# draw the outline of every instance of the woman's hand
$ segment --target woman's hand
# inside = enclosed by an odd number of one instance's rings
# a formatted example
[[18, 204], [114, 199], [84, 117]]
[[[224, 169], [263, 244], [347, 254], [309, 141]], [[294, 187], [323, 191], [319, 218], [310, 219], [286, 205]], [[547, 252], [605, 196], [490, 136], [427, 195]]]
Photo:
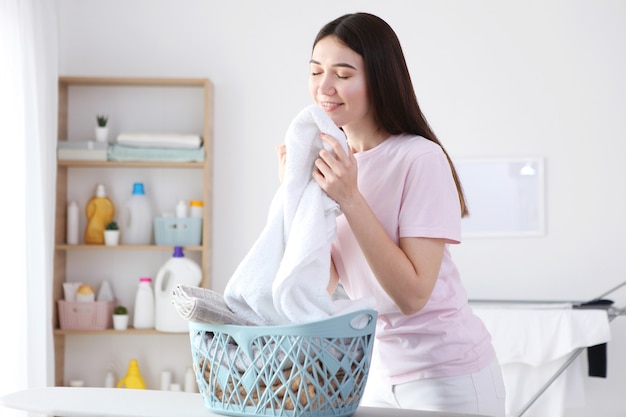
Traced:
[[284, 178], [286, 163], [286, 146], [284, 143], [276, 146], [276, 150], [278, 158], [279, 168], [279, 180], [282, 182]]
[[312, 175], [315, 180], [326, 193], [342, 207], [347, 204], [354, 198], [358, 196], [357, 177], [357, 161], [352, 153], [346, 153], [338, 141], [331, 136], [322, 133], [320, 138], [332, 148], [332, 152], [322, 148], [319, 154], [319, 158], [315, 162], [315, 169]]
[[[440, 268], [446, 242], [442, 239], [420, 238], [401, 238], [398, 245], [389, 236], [367, 202], [358, 189], [357, 182], [357, 162], [352, 152], [346, 153], [338, 142], [329, 135], [321, 135], [323, 141], [331, 145], [332, 151], [322, 150], [314, 164], [317, 169], [313, 173], [313, 178], [328, 195], [338, 203], [371, 269], [381, 286], [404, 314], [412, 314], [421, 309], [427, 302], [433, 290]], [[330, 290], [338, 279], [337, 273], [331, 270]]]

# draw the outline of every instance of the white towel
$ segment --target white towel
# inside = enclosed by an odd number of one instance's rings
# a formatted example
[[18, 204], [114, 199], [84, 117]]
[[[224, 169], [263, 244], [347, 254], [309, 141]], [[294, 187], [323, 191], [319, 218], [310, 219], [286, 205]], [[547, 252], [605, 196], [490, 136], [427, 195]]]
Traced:
[[348, 152], [345, 135], [319, 107], [311, 105], [300, 112], [292, 122], [286, 133], [285, 142], [287, 153], [284, 179], [271, 202], [266, 226], [227, 284], [224, 295], [226, 303], [231, 310], [251, 322], [262, 325], [300, 323], [325, 319], [331, 316], [374, 307], [373, 299], [355, 300], [333, 300], [326, 290], [330, 277], [330, 247], [336, 235], [336, 216], [341, 213], [338, 204], [327, 196], [312, 177], [315, 162], [323, 145], [330, 149], [320, 138], [321, 132], [331, 135], [341, 143], [345, 151]]
[[159, 133], [133, 133], [123, 132], [118, 135], [117, 139], [117, 143], [121, 145], [137, 147], [181, 148], [188, 149], [196, 149], [201, 147], [203, 140], [201, 136], [194, 134]]

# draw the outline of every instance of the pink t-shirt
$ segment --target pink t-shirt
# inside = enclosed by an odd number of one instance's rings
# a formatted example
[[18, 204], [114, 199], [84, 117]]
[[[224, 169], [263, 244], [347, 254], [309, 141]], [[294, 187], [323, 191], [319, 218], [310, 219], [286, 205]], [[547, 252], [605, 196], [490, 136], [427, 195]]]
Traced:
[[376, 331], [376, 348], [381, 366], [393, 385], [423, 378], [461, 375], [477, 371], [490, 364], [495, 357], [490, 335], [479, 318], [472, 313], [457, 269], [450, 256], [448, 244], [460, 243], [461, 224], [459, 199], [447, 158], [438, 145], [421, 137], [404, 135], [390, 137], [375, 148], [355, 154], [358, 164], [358, 187], [390, 237], [398, 244], [400, 237], [419, 237], [442, 238], [447, 240], [440, 272], [431, 296], [424, 308], [413, 315], [404, 315], [381, 287], [368, 265], [344, 216], [339, 216], [337, 222], [337, 238], [332, 247], [332, 256], [345, 292], [353, 299], [374, 296], [379, 314]]

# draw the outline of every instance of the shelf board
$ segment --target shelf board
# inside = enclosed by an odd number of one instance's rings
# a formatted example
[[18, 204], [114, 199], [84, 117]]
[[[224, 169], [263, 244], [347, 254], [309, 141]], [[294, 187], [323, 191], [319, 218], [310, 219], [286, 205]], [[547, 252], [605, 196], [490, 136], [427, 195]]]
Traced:
[[55, 335], [176, 335], [180, 336], [183, 335], [188, 337], [190, 333], [186, 332], [180, 333], [164, 332], [158, 331], [154, 329], [139, 329], [129, 328], [126, 330], [117, 330], [113, 329], [97, 330], [66, 330], [57, 328], [53, 330]]
[[211, 85], [207, 78], [169, 78], [123, 77], [95, 77], [73, 76], [61, 76], [59, 79], [59, 85], [86, 86], [144, 86], [165, 87], [169, 86], [174, 87], [182, 87], [186, 86], [193, 87], [203, 87], [207, 88]]
[[200, 169], [204, 168], [204, 162], [170, 162], [148, 161], [125, 162], [109, 161], [87, 161], [65, 160], [59, 160], [57, 165], [61, 167], [78, 167], [111, 168], [118, 168], [122, 167], [135, 168], [196, 168]]
[[[75, 245], [61, 244], [56, 244], [55, 249], [60, 251], [79, 250], [110, 250], [114, 251], [119, 250], [151, 250], [162, 251], [167, 250], [171, 251], [175, 247], [172, 245], [126, 245], [108, 246], [101, 244], [79, 244]], [[204, 247], [200, 246], [183, 246], [184, 251], [202, 251]]]

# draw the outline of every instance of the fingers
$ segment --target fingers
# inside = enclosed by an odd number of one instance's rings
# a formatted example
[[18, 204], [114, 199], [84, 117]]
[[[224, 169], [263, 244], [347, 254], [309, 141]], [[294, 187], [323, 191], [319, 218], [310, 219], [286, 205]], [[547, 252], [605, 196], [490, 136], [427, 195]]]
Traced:
[[[333, 174], [333, 170], [326, 158], [321, 157], [316, 159], [314, 163], [315, 167], [313, 174], [314, 176], [317, 175], [321, 179], [325, 179], [329, 177]], [[325, 153], [328, 154], [328, 152]]]
[[320, 138], [332, 148], [336, 155], [340, 158], [345, 155], [347, 156], [345, 151], [343, 147], [341, 145], [339, 141], [330, 135], [324, 133], [320, 133]]
[[[331, 150], [324, 148], [319, 152], [319, 156], [331, 171], [338, 173], [342, 171], [342, 166], [348, 161], [346, 152], [345, 151], [337, 140], [328, 134], [321, 133], [320, 136], [323, 141], [330, 146]], [[317, 168], [319, 169], [322, 167], [318, 165]], [[323, 169], [321, 173], [324, 173]]]
[[279, 179], [282, 183], [283, 178], [284, 180], [286, 161], [286, 146], [283, 142], [283, 144], [277, 145], [275, 149], [277, 154], [279, 166]]
[[282, 144], [276, 145], [275, 149], [277, 153], [279, 160], [283, 158], [286, 154], [286, 146], [283, 142]]

